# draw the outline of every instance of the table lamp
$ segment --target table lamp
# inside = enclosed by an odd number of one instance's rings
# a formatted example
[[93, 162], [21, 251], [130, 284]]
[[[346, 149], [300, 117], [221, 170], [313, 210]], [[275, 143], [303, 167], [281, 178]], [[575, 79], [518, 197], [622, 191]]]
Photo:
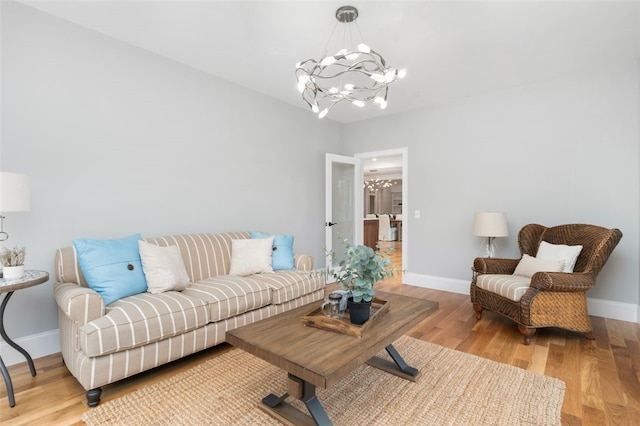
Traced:
[[476, 212], [474, 216], [474, 235], [487, 238], [483, 241], [482, 252], [482, 257], [488, 257], [490, 258], [495, 256], [495, 248], [494, 241], [495, 237], [504, 237], [508, 236], [508, 229], [506, 216], [506, 212]]
[[4, 241], [8, 239], [9, 235], [3, 230], [3, 224], [5, 217], [2, 213], [9, 212], [30, 211], [30, 184], [29, 177], [23, 174], [4, 172], [0, 172], [0, 241]]

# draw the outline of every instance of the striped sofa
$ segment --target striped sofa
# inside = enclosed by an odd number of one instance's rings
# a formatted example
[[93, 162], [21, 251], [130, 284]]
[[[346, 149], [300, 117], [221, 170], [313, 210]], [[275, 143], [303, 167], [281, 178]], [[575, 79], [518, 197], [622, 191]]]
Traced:
[[89, 406], [98, 406], [103, 386], [224, 342], [227, 331], [321, 299], [324, 295], [325, 278], [323, 274], [312, 273], [313, 257], [295, 254], [295, 270], [282, 271], [245, 277], [229, 276], [232, 240], [250, 238], [249, 232], [230, 232], [219, 234], [187, 234], [145, 239], [144, 241], [162, 246], [174, 245], [179, 247], [192, 284], [182, 292], [170, 291], [158, 294], [145, 293], [129, 296], [105, 306], [100, 295], [89, 288], [80, 268], [74, 247], [70, 246], [56, 250], [54, 295], [58, 307], [61, 350], [66, 366], [85, 389]]

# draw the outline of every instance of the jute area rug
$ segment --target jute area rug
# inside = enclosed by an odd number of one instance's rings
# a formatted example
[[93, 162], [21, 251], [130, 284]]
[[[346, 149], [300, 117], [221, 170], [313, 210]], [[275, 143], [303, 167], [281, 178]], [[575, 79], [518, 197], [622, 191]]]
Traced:
[[[317, 388], [317, 395], [334, 425], [559, 425], [565, 386], [560, 380], [404, 336], [394, 344], [408, 364], [419, 369], [422, 373], [415, 384], [366, 365], [361, 367], [329, 389]], [[82, 420], [89, 425], [277, 425], [281, 424], [256, 406], [269, 393], [280, 395], [286, 392], [286, 372], [239, 349], [235, 348], [166, 380], [102, 404], [84, 414]], [[307, 413], [305, 405], [289, 397], [288, 401]], [[384, 350], [380, 356], [390, 359]]]

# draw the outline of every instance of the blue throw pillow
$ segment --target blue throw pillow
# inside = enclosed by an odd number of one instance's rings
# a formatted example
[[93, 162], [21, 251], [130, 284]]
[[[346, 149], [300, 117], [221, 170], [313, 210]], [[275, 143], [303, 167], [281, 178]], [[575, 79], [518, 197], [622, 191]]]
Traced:
[[140, 233], [126, 238], [112, 240], [96, 240], [82, 239], [72, 240], [75, 248], [80, 266], [90, 288], [96, 291], [103, 297], [106, 306], [117, 300], [132, 295], [147, 292], [147, 285], [144, 274], [139, 253], [138, 241], [140, 240]]
[[[275, 235], [274, 239], [272, 257], [272, 267], [274, 271], [281, 270], [295, 270], [294, 261], [293, 245], [294, 237], [290, 235]], [[272, 235], [256, 232], [251, 232], [251, 239], [257, 239], [270, 238]]]

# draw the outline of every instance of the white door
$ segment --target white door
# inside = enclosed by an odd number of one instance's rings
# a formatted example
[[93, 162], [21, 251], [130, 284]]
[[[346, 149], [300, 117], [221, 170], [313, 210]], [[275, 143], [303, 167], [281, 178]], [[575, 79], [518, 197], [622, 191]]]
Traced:
[[[362, 229], [361, 210], [357, 208], [362, 205], [362, 183], [361, 160], [357, 158], [326, 153], [326, 160], [325, 217], [325, 247], [328, 252], [333, 251], [339, 259], [343, 251], [342, 240], [347, 239], [354, 244], [360, 244], [362, 240]], [[332, 266], [331, 257], [327, 256], [327, 267]]]

